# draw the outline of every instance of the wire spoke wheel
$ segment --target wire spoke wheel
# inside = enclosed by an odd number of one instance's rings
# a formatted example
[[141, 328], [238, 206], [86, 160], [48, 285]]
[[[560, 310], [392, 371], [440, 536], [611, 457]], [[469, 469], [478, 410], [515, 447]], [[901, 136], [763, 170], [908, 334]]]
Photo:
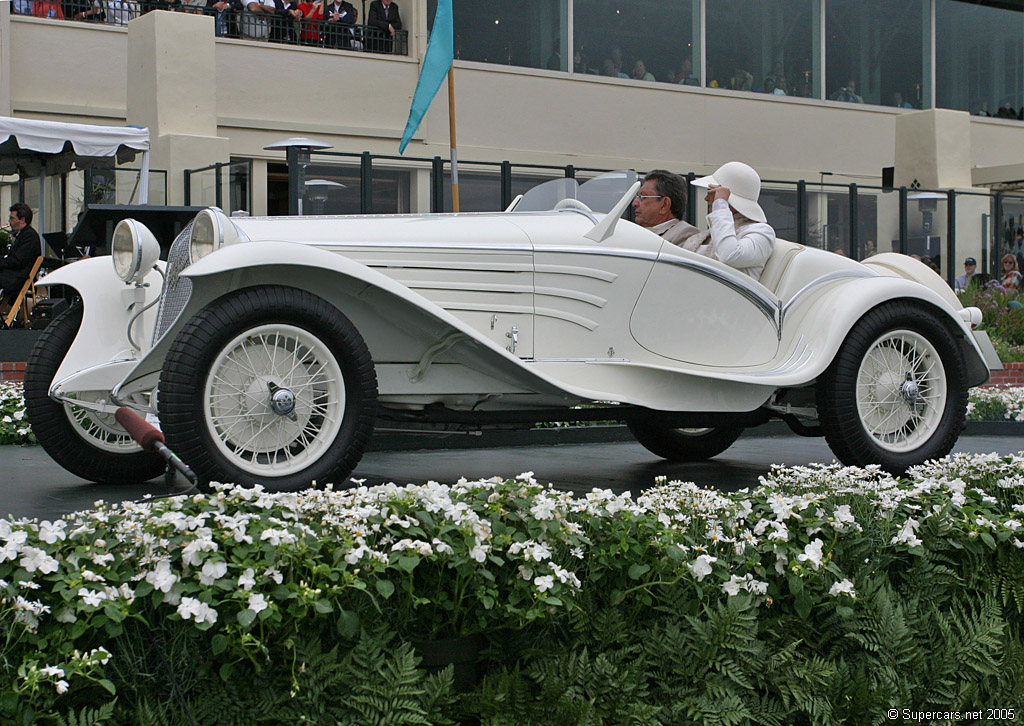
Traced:
[[273, 285], [241, 289], [210, 303], [181, 329], [168, 351], [160, 378], [158, 404], [167, 444], [206, 482], [258, 483], [279, 490], [309, 487], [313, 482], [341, 484], [360, 459], [374, 427], [377, 392], [374, 365], [364, 341], [347, 317], [325, 300], [301, 290]]
[[875, 342], [864, 357], [857, 376], [856, 389], [859, 415], [867, 431], [882, 448], [900, 452], [912, 450], [928, 439], [936, 430], [941, 420], [946, 398], [945, 370], [936, 348], [923, 336], [908, 330], [897, 330], [884, 335]]
[[875, 464], [898, 476], [912, 466], [947, 455], [966, 424], [967, 370], [964, 356], [955, 337], [959, 331], [939, 313], [910, 301], [891, 301], [868, 311], [851, 329], [828, 369], [817, 379], [816, 394], [819, 419], [830, 448], [844, 464], [855, 466]]
[[[116, 421], [113, 414], [100, 412], [65, 401], [63, 406], [65, 414], [72, 425], [74, 431], [92, 445], [101, 450], [117, 454], [138, 452], [142, 451], [141, 447]], [[101, 403], [110, 405], [107, 392], [97, 391], [86, 391], [68, 395], [69, 399], [92, 403]]]
[[282, 475], [300, 470], [319, 457], [333, 440], [341, 426], [345, 403], [344, 377], [338, 361], [324, 343], [309, 333], [294, 326], [277, 324], [260, 326], [235, 337], [221, 351], [211, 366], [205, 389], [207, 423], [220, 450], [235, 461], [239, 468], [254, 474]]
[[82, 320], [83, 308], [78, 302], [61, 313], [43, 330], [30, 355], [26, 367], [24, 385], [27, 416], [38, 441], [49, 455], [66, 470], [90, 482], [131, 483], [153, 479], [164, 470], [164, 463], [158, 455], [144, 451], [114, 419], [113, 414], [103, 413], [75, 404], [74, 399], [85, 404], [111, 403], [109, 391], [81, 391], [69, 395], [69, 400], [61, 402], [50, 398], [49, 389], [60, 366], [78, 335]]

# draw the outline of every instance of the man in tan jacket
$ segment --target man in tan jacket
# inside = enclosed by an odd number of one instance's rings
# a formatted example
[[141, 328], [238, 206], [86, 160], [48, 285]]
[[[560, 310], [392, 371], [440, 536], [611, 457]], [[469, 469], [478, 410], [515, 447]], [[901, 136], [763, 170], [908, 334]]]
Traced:
[[647, 174], [641, 187], [633, 202], [636, 223], [649, 229], [673, 244], [682, 247], [688, 238], [699, 233], [699, 229], [682, 220], [686, 213], [687, 201], [686, 181], [680, 176], [665, 170], [657, 169]]

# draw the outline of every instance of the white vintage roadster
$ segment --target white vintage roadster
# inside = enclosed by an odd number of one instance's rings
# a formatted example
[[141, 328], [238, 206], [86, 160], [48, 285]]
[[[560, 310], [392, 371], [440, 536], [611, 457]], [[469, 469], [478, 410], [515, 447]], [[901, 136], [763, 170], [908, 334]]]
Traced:
[[216, 208], [204, 209], [174, 241], [166, 264], [158, 261], [159, 244], [141, 223], [125, 219], [115, 229], [111, 257], [79, 261], [48, 276], [43, 283], [70, 285], [82, 298], [43, 331], [24, 376], [28, 414], [39, 441], [56, 461], [81, 478], [105, 481], [147, 480], [161, 473], [163, 460], [139, 447], [114, 420], [122, 404], [158, 421], [169, 445], [203, 479], [295, 488], [317, 481], [344, 484], [375, 430], [466, 430], [557, 420], [612, 419], [625, 421], [641, 444], [662, 457], [682, 461], [706, 460], [730, 447], [743, 430], [779, 416], [800, 434], [824, 436], [840, 461], [854, 465], [876, 463], [893, 472], [949, 452], [964, 425], [968, 387], [987, 380], [989, 368], [973, 329], [982, 319], [978, 308], [964, 308], [942, 279], [911, 257], [882, 253], [863, 263], [780, 240], [759, 282], [717, 261], [682, 250], [621, 217], [640, 185], [633, 172], [616, 172], [585, 183], [556, 179], [532, 190], [502, 213], [231, 219]]

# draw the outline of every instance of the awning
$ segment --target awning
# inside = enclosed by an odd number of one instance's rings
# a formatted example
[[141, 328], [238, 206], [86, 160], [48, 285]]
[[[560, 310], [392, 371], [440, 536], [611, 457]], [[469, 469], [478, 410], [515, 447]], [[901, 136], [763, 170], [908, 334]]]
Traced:
[[144, 162], [148, 162], [148, 152], [150, 148], [150, 137], [148, 128], [98, 126], [0, 117], [0, 174], [22, 173], [32, 177], [44, 174], [62, 174], [73, 168], [85, 168], [131, 162], [140, 153], [144, 153]]

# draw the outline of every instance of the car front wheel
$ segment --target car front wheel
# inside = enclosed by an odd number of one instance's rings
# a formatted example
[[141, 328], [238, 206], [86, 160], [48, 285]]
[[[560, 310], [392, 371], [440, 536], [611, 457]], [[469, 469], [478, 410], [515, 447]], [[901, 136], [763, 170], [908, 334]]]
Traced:
[[627, 423], [629, 429], [640, 444], [653, 453], [667, 460], [679, 462], [692, 462], [703, 461], [724, 452], [739, 438], [743, 431], [743, 427], [689, 428], [672, 428], [659, 421], [656, 416]]
[[244, 289], [215, 301], [193, 318], [177, 336], [168, 353], [160, 379], [158, 401], [161, 423], [169, 445], [204, 480], [263, 485], [280, 490], [303, 488], [315, 481], [341, 483], [356, 466], [372, 432], [376, 407], [376, 377], [368, 349], [349, 319], [327, 302], [307, 292], [282, 286]]
[[73, 402], [111, 405], [108, 391], [79, 391], [69, 395], [63, 403], [50, 398], [49, 389], [58, 370], [76, 337], [82, 322], [83, 310], [81, 303], [76, 303], [60, 314], [42, 331], [30, 354], [23, 383], [27, 416], [37, 439], [47, 453], [66, 470], [86, 480], [120, 484], [146, 481], [159, 476], [165, 467], [159, 455], [145, 452], [114, 419], [114, 415], [78, 405]]
[[871, 310], [852, 328], [830, 367], [816, 384], [819, 415], [828, 445], [844, 464], [858, 466], [876, 464], [898, 476], [909, 467], [948, 454], [965, 425], [967, 400], [966, 363], [949, 327], [924, 308], [905, 302], [892, 302]]

